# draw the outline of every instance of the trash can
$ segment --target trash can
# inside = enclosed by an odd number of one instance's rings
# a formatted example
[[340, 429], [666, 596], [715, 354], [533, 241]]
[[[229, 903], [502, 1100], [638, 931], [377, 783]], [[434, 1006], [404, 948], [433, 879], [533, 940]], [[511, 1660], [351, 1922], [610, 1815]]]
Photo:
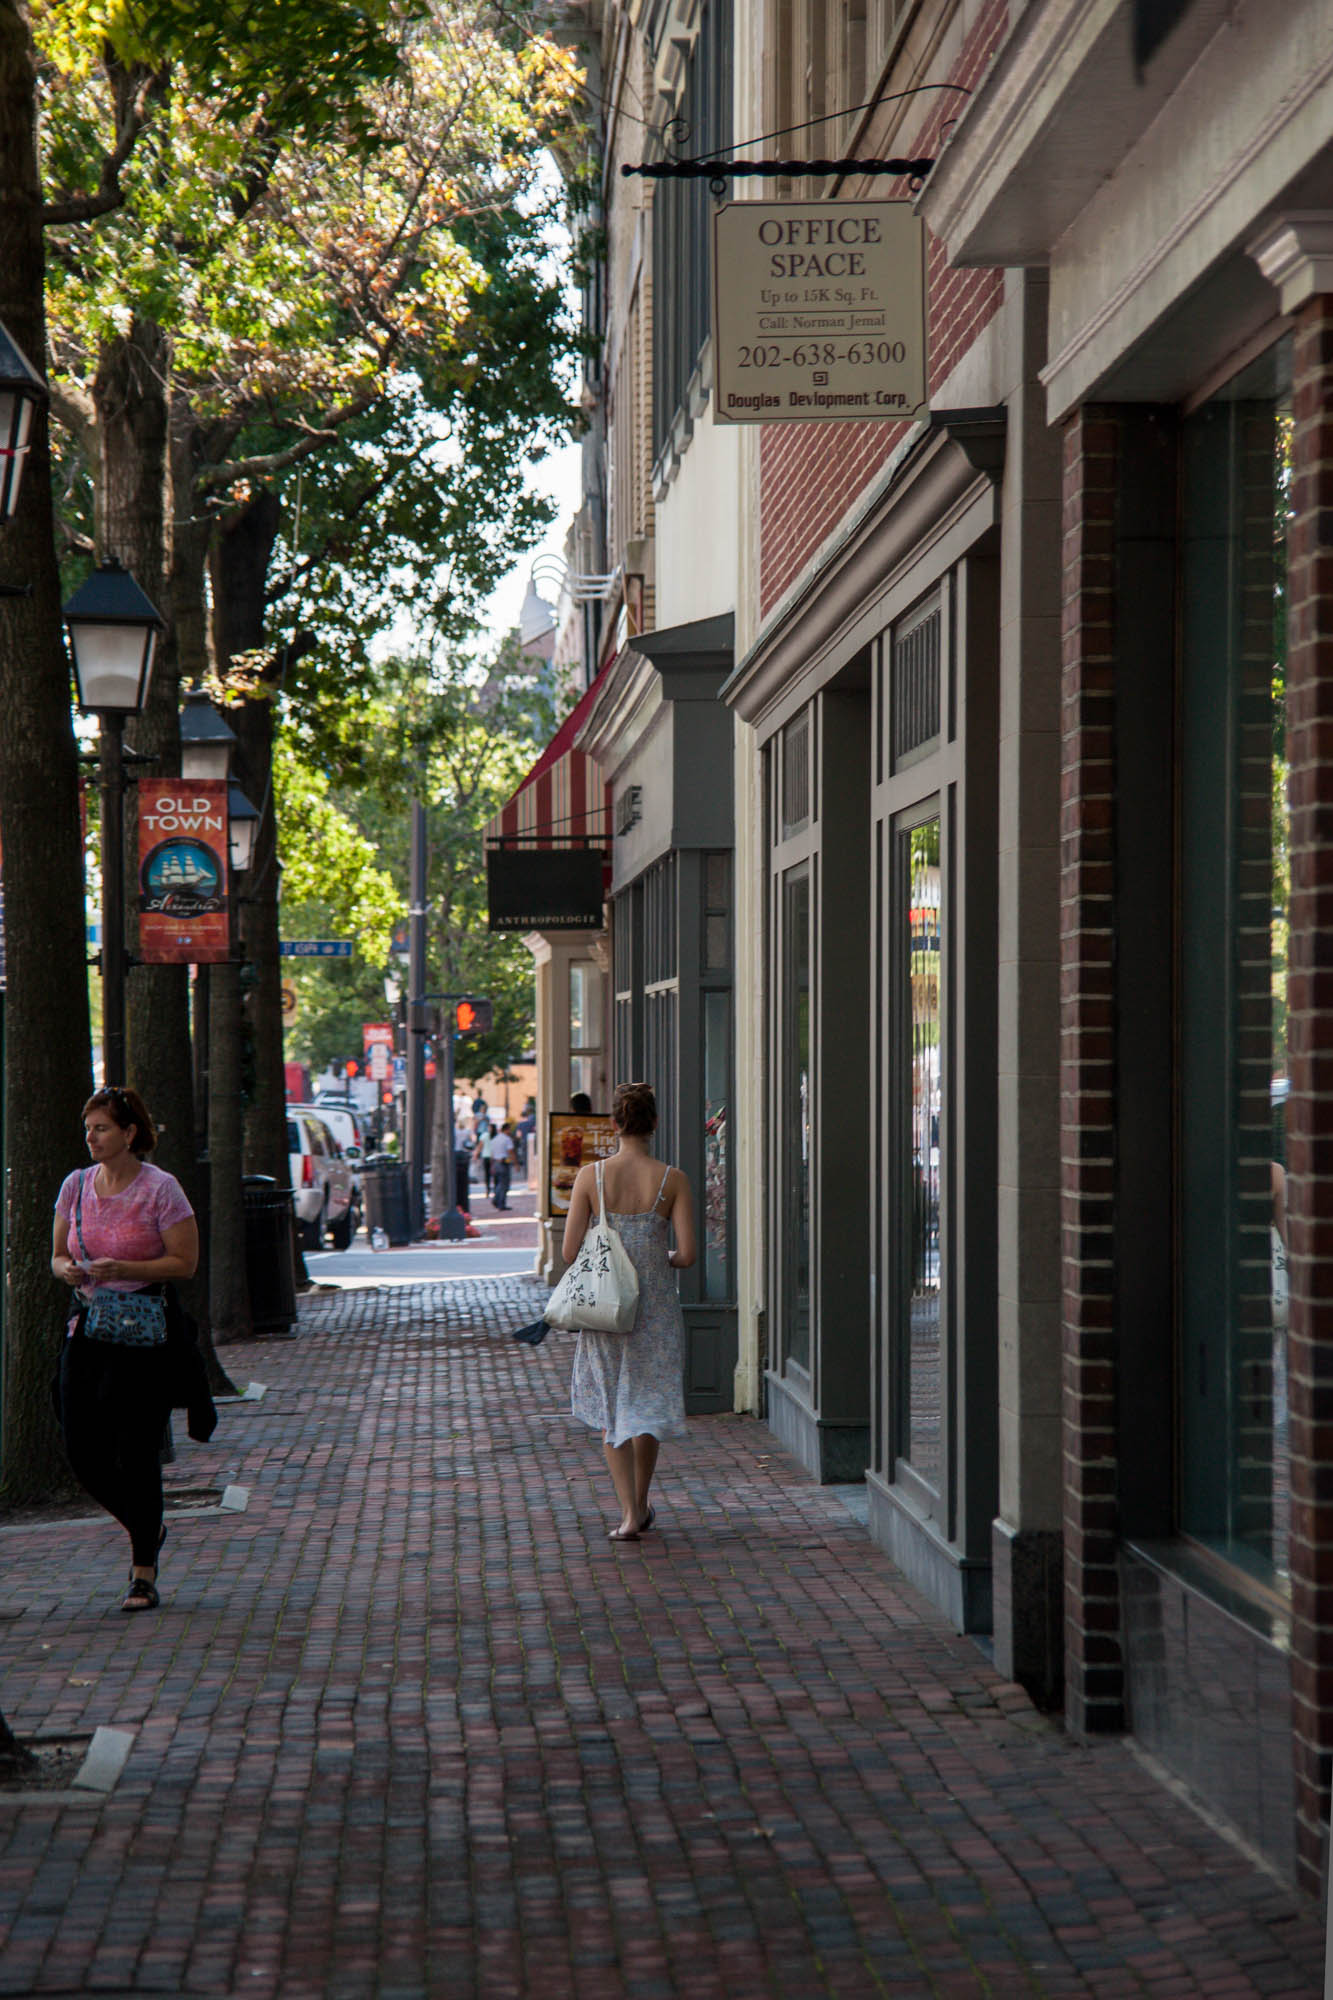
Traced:
[[408, 1245], [412, 1239], [406, 1164], [391, 1155], [372, 1155], [363, 1162], [362, 1183], [366, 1231], [372, 1239], [377, 1228], [383, 1229], [391, 1245]]
[[250, 1175], [243, 1178], [243, 1195], [246, 1273], [253, 1329], [258, 1334], [290, 1334], [297, 1318], [293, 1242], [293, 1192], [268, 1176]]

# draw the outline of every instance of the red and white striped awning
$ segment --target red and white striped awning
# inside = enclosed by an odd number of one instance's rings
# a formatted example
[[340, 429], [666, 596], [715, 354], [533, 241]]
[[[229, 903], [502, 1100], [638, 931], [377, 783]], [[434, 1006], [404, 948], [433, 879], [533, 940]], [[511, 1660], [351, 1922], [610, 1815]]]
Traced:
[[600, 677], [588, 688], [505, 806], [485, 826], [487, 844], [512, 843], [523, 847], [546, 848], [593, 845], [611, 849], [611, 788], [597, 763], [574, 743], [599, 689]]

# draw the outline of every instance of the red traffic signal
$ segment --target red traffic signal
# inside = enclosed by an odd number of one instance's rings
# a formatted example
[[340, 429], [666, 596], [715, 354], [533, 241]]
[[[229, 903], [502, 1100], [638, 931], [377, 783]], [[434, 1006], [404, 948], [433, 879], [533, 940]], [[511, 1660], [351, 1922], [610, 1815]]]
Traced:
[[489, 1032], [493, 1024], [493, 1006], [489, 999], [464, 998], [455, 1003], [454, 1023], [457, 1033], [465, 1035], [475, 1035]]
[[359, 1072], [359, 1064], [354, 1060], [348, 1060], [344, 1067], [344, 1074], [349, 1078], [355, 1078]]

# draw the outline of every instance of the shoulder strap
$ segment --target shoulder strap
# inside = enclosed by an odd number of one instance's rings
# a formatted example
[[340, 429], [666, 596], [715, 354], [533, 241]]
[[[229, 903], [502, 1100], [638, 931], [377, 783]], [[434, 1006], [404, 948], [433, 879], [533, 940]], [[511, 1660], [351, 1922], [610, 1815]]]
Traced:
[[595, 1165], [595, 1180], [597, 1195], [597, 1207], [599, 1220], [604, 1216], [605, 1208], [603, 1185], [603, 1177], [604, 1161], [599, 1158]]
[[672, 1168], [669, 1164], [664, 1171], [662, 1181], [653, 1202], [654, 1209], [660, 1203], [666, 1190]]
[[96, 1167], [80, 1171], [76, 1197], [75, 1230], [79, 1248], [81, 1261], [86, 1263], [87, 1255], [81, 1228], [82, 1204], [86, 1174], [91, 1173], [95, 1174]]

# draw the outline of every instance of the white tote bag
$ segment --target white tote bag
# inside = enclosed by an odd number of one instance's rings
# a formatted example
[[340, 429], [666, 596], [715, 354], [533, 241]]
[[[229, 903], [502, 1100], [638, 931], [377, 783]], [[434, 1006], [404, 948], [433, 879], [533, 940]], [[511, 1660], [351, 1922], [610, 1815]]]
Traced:
[[547, 1324], [558, 1329], [626, 1333], [632, 1329], [637, 1310], [639, 1288], [637, 1272], [619, 1236], [607, 1219], [603, 1189], [603, 1162], [596, 1165], [597, 1217], [589, 1226], [575, 1260], [553, 1290], [543, 1315]]

